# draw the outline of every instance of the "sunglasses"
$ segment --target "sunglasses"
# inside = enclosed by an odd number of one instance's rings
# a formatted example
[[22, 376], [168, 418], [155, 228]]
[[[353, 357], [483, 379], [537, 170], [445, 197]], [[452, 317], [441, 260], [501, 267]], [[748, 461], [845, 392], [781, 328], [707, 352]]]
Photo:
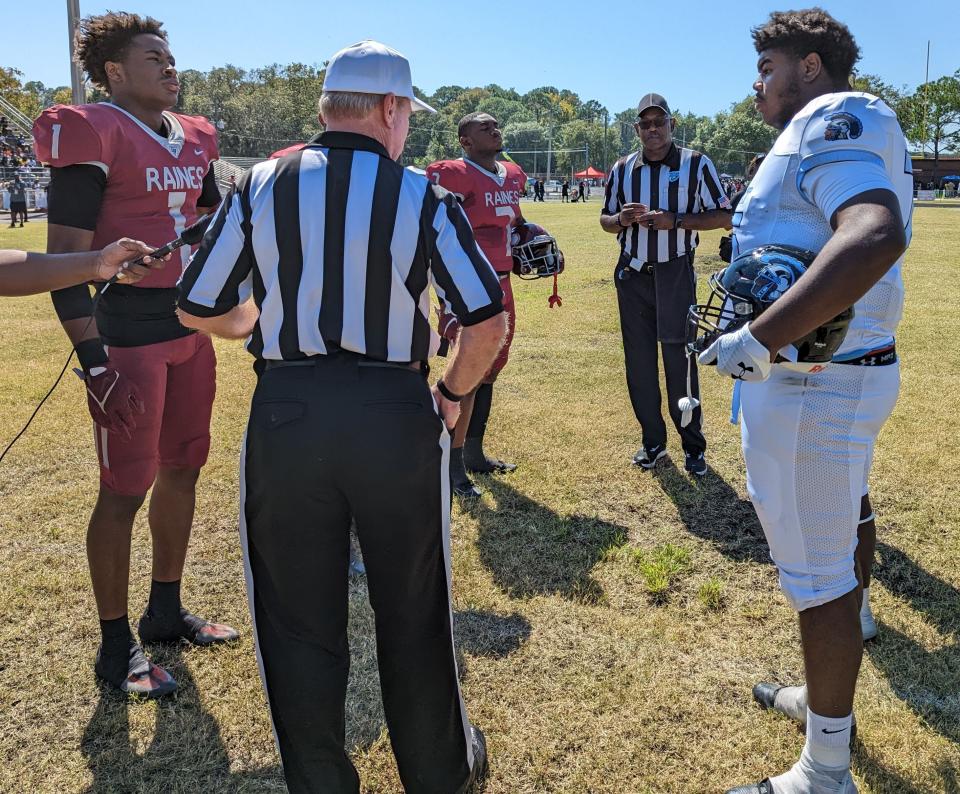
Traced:
[[654, 127], [658, 128], [662, 128], [670, 121], [670, 117], [666, 116], [661, 116], [648, 120], [642, 120], [638, 118], [635, 122], [636, 126], [643, 130], [648, 130]]

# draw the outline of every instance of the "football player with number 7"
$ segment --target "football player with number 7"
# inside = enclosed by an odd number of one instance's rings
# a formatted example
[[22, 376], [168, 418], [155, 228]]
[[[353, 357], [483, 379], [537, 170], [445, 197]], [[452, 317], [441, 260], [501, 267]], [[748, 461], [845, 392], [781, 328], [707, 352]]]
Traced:
[[[209, 426], [215, 390], [215, 357], [209, 337], [181, 327], [176, 314], [176, 285], [191, 251], [184, 246], [169, 263], [133, 285], [117, 282], [104, 292], [95, 310], [87, 285], [52, 292], [54, 306], [81, 364], [100, 468], [100, 489], [87, 532], [87, 554], [103, 638], [94, 667], [99, 678], [122, 691], [153, 698], [176, 690], [176, 683], [167, 671], [149, 661], [131, 634], [127, 613], [131, 534], [134, 520], [152, 485], [149, 521], [153, 544], [152, 583], [149, 602], [138, 626], [140, 641], [212, 644], [237, 638], [235, 629], [191, 615], [180, 603], [180, 584], [194, 512], [196, 483], [210, 446]], [[82, 19], [76, 42], [77, 60], [92, 81], [110, 95], [106, 103], [50, 107], [35, 121], [34, 138], [39, 158], [50, 166], [48, 249], [50, 253], [86, 251], [127, 235], [158, 249], [221, 202], [211, 164], [218, 156], [215, 132], [208, 120], [169, 112], [177, 103], [180, 87], [166, 34], [159, 21], [121, 11]]]
[[[513, 271], [525, 278], [556, 276], [563, 268], [563, 256], [552, 237], [541, 227], [525, 222], [519, 204], [527, 179], [526, 175], [515, 162], [496, 159], [503, 151], [503, 140], [498, 121], [488, 113], [474, 112], [463, 117], [458, 124], [459, 142], [464, 152], [464, 158], [436, 162], [426, 168], [429, 178], [456, 195], [474, 232], [477, 244], [497, 273], [504, 293], [503, 306], [508, 315], [507, 335], [499, 354], [478, 388], [462, 398], [460, 416], [451, 441], [450, 470], [452, 492], [463, 498], [478, 498], [480, 492], [467, 473], [500, 473], [512, 471], [516, 465], [486, 456], [483, 441], [492, 403], [493, 385], [508, 360], [515, 329], [516, 317], [511, 278]], [[458, 326], [452, 314], [441, 306], [439, 332], [450, 344], [457, 340]], [[550, 305], [559, 305], [555, 280]], [[521, 261], [519, 265], [514, 262], [517, 255]]]

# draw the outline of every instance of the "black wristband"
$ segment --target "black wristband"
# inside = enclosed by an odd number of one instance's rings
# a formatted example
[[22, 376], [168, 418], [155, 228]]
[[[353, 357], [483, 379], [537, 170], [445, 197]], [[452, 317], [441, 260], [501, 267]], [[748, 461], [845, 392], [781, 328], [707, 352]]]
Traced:
[[93, 338], [78, 343], [75, 347], [78, 360], [84, 372], [89, 372], [90, 369], [97, 366], [102, 366], [108, 363], [109, 359], [102, 342], [100, 338]]
[[441, 378], [436, 385], [438, 390], [445, 399], [451, 402], [459, 402], [463, 399], [463, 395], [459, 395], [452, 393]]

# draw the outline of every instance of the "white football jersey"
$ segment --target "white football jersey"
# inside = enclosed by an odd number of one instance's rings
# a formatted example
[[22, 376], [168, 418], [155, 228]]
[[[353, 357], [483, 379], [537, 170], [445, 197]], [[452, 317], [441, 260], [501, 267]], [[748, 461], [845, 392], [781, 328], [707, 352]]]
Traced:
[[[863, 92], [845, 92], [822, 95], [812, 100], [795, 116], [779, 136], [744, 195], [733, 217], [733, 256], [766, 244], [789, 244], [818, 253], [834, 233], [829, 222], [835, 211], [849, 199], [870, 189], [889, 189], [898, 197], [908, 242], [911, 235], [913, 184], [911, 159], [896, 114], [881, 100]], [[854, 305], [855, 315], [846, 337], [833, 360], [849, 360], [892, 343], [902, 314], [904, 292], [901, 271], [902, 258]]]

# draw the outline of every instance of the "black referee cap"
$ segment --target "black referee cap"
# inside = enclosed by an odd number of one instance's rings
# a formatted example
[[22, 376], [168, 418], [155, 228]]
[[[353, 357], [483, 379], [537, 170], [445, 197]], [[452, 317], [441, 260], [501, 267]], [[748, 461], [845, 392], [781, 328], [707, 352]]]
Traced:
[[671, 116], [671, 112], [668, 104], [665, 98], [661, 95], [654, 93], [648, 93], [642, 97], [638, 105], [637, 116], [639, 117], [646, 110], [652, 108], [657, 108], [662, 110], [667, 116]]

